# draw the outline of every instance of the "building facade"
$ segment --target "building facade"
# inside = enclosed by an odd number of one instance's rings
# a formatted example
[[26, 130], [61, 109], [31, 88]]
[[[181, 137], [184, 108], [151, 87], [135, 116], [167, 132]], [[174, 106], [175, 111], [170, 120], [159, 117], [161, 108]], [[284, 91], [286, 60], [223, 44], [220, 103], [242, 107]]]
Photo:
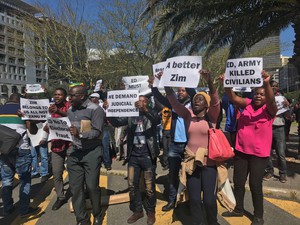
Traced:
[[44, 59], [35, 56], [35, 46], [26, 40], [34, 38], [34, 35], [27, 30], [24, 18], [30, 16], [34, 17], [35, 14], [39, 12], [36, 8], [20, 0], [0, 0], [0, 101], [3, 103], [11, 93], [17, 92], [22, 93], [26, 84], [47, 83], [48, 76], [46, 63]]

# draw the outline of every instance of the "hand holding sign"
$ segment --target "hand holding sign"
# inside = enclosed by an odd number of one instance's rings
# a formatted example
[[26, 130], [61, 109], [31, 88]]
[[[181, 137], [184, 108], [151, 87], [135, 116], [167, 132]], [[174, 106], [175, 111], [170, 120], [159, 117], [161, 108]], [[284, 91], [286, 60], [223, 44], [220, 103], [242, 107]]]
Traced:
[[270, 74], [265, 71], [265, 70], [261, 70], [263, 71], [261, 72], [264, 84], [271, 82], [270, 81], [271, 76], [269, 75]]
[[210, 71], [204, 70], [205, 69], [199, 71], [199, 72], [202, 78], [208, 83], [211, 81], [211, 75]]

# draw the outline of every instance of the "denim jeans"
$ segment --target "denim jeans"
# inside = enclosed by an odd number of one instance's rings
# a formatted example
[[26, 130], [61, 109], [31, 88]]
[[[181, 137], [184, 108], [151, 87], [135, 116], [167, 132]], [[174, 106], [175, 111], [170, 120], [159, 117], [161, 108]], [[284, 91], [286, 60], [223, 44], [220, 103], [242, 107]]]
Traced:
[[19, 179], [20, 184], [19, 193], [19, 208], [20, 214], [24, 214], [28, 212], [30, 201], [31, 172], [31, 163], [32, 159], [31, 156], [30, 149], [23, 149], [19, 148], [12, 152], [8, 155], [1, 155], [0, 159], [1, 163], [2, 189], [2, 196], [4, 211], [8, 211], [13, 208], [14, 201], [12, 197], [13, 185], [13, 181], [15, 172], [17, 172]]
[[112, 163], [112, 160], [110, 154], [110, 147], [109, 149], [110, 143], [110, 133], [108, 128], [104, 128], [103, 131], [103, 136], [102, 140], [103, 148], [103, 160], [105, 167], [110, 167]]
[[[146, 191], [145, 207], [146, 212], [155, 212], [156, 201], [155, 178], [156, 164], [152, 162], [150, 156], [145, 156], [141, 157], [131, 156], [128, 163], [128, 183], [130, 199], [130, 209], [134, 212], [143, 212], [142, 204], [143, 206], [142, 201], [141, 192]], [[145, 190], [140, 190], [140, 180], [142, 171], [144, 173], [143, 175], [145, 187]]]
[[[282, 175], [286, 175], [287, 173], [287, 169], [285, 153], [286, 147], [285, 127], [283, 126], [273, 126], [273, 131], [272, 146], [276, 151], [278, 163], [279, 174]], [[266, 168], [266, 172], [269, 173], [274, 174], [274, 169], [272, 159], [272, 154], [269, 158], [268, 163]]]
[[162, 133], [163, 152], [162, 163], [163, 166], [167, 166], [168, 164], [168, 155], [170, 146], [171, 136], [171, 131], [169, 130], [163, 130]]
[[[35, 147], [31, 146], [32, 165], [32, 169], [31, 174], [32, 176], [37, 175], [40, 171], [40, 175], [42, 176], [45, 176], [49, 174], [48, 169], [48, 148], [46, 144], [46, 146], [42, 146], [40, 145]], [[39, 169], [38, 156], [37, 152], [39, 152], [40, 155], [41, 165]]]
[[181, 167], [181, 163], [184, 151], [186, 144], [184, 143], [178, 143], [171, 141], [169, 149], [168, 157], [169, 171], [168, 177], [169, 181], [169, 203], [171, 202], [175, 202], [177, 194], [177, 191], [179, 183], [179, 171]]

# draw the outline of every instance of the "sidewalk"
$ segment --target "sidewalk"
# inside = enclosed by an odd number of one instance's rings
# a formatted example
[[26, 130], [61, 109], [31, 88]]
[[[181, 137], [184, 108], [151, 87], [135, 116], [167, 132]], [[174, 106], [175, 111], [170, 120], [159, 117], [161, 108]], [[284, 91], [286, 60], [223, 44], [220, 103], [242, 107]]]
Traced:
[[[264, 181], [263, 184], [264, 193], [268, 195], [272, 195], [284, 197], [289, 198], [292, 200], [296, 200], [300, 201], [300, 159], [295, 159], [298, 153], [298, 144], [297, 127], [294, 123], [291, 128], [289, 141], [287, 143], [287, 150], [286, 154], [287, 164], [287, 183], [281, 183], [278, 179], [278, 170], [276, 167], [277, 164], [275, 159], [274, 164], [275, 170], [274, 174], [274, 178], [268, 181]], [[107, 172], [105, 168], [101, 168], [101, 173], [115, 174], [127, 176], [127, 166], [122, 166], [122, 161], [113, 160], [112, 170]], [[168, 170], [164, 171], [159, 161], [158, 160], [156, 173], [158, 177], [168, 174]], [[230, 167], [228, 171], [229, 171], [229, 180], [232, 182], [233, 167]], [[248, 182], [247, 187], [249, 190]]]

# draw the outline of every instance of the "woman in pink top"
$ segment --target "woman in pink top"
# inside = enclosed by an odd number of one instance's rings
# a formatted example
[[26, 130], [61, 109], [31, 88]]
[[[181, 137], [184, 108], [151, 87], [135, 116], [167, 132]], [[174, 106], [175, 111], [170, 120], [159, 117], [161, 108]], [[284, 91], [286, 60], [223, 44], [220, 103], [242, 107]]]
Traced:
[[272, 138], [272, 124], [276, 114], [277, 110], [275, 99], [270, 82], [270, 78], [269, 74], [262, 70], [263, 83], [263, 87], [256, 88], [253, 100], [239, 97], [229, 88], [225, 88], [226, 93], [230, 101], [238, 107], [244, 109], [238, 121], [237, 133], [235, 149], [233, 182], [234, 180], [234, 193], [236, 200], [236, 206], [233, 212], [226, 212], [222, 214], [225, 217], [242, 217], [244, 214], [244, 206], [245, 184], [249, 173], [249, 181], [254, 209], [254, 218], [251, 225], [260, 225], [264, 224], [263, 215], [263, 198], [262, 185], [264, 173], [270, 153]]
[[195, 163], [194, 169], [191, 174], [187, 174], [187, 188], [190, 200], [190, 208], [193, 224], [205, 224], [205, 221], [202, 207], [201, 192], [203, 192], [203, 202], [206, 210], [206, 216], [208, 224], [213, 225], [218, 224], [217, 219], [216, 189], [217, 171], [215, 162], [207, 158], [208, 138], [208, 132], [209, 126], [207, 120], [207, 116], [214, 127], [216, 124], [220, 110], [220, 103], [219, 98], [208, 71], [201, 70], [200, 73], [202, 77], [207, 81], [209, 87], [210, 93], [209, 95], [204, 92], [199, 92], [194, 95], [192, 103], [192, 110], [188, 109], [178, 101], [172, 89], [167, 87], [165, 88], [168, 99], [177, 114], [184, 119], [188, 136], [188, 140], [185, 155], [185, 160], [188, 152], [192, 152], [189, 154], [195, 155], [200, 153], [200, 155], [204, 156], [200, 166], [200, 162]]

